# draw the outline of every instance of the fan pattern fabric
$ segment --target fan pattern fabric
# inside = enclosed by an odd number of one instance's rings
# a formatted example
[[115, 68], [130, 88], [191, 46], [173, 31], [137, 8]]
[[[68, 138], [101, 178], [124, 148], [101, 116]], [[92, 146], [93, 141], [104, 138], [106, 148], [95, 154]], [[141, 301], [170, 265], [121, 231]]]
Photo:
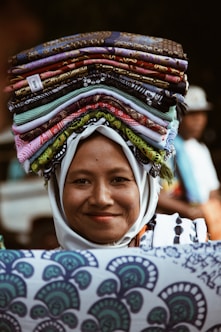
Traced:
[[129, 248], [116, 251], [112, 249], [102, 250], [63, 251], [57, 250], [48, 251], [40, 250], [0, 250], [0, 292], [1, 296], [0, 309], [0, 331], [34, 332], [53, 331], [61, 332], [78, 331], [84, 332], [103, 331], [147, 332], [156, 331], [217, 332], [221, 330], [221, 280], [220, 276], [221, 266], [221, 241], [201, 244], [159, 247], [146, 251], [136, 248]]

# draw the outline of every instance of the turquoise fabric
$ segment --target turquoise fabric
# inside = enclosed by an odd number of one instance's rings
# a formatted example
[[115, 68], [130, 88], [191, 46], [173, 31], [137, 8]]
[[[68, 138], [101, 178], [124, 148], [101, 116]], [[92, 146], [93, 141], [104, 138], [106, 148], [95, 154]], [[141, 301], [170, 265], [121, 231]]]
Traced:
[[179, 172], [181, 179], [185, 179], [186, 180], [182, 182], [185, 187], [186, 195], [187, 196], [187, 200], [192, 203], [197, 203], [201, 202], [201, 196], [196, 183], [193, 171], [192, 171], [189, 161], [188, 163], [188, 158], [185, 152], [185, 147], [183, 143], [183, 140], [180, 135], [177, 135], [177, 136], [174, 141], [174, 145], [176, 150], [176, 160]]

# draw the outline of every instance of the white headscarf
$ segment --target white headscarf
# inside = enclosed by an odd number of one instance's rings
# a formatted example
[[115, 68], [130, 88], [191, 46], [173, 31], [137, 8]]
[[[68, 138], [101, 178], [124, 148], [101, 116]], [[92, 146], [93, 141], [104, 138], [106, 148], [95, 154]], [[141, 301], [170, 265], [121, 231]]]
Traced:
[[[158, 199], [158, 195], [160, 187], [158, 178], [154, 178], [147, 173], [142, 166], [140, 166], [124, 139], [114, 130], [102, 124], [88, 126], [80, 135], [75, 133], [70, 136], [67, 142], [67, 151], [60, 165], [56, 171], [56, 178], [54, 177], [49, 181], [48, 186], [49, 197], [51, 205], [58, 241], [61, 247], [62, 248], [67, 250], [103, 248], [120, 248], [127, 247], [131, 240], [135, 237], [145, 224], [149, 222], [155, 212]], [[126, 156], [133, 171], [140, 195], [140, 212], [138, 218], [134, 224], [120, 240], [112, 244], [102, 245], [91, 242], [78, 234], [70, 228], [66, 219], [63, 207], [63, 190], [67, 173], [70, 165], [75, 154], [79, 141], [91, 135], [95, 130], [119, 144], [122, 148]]]

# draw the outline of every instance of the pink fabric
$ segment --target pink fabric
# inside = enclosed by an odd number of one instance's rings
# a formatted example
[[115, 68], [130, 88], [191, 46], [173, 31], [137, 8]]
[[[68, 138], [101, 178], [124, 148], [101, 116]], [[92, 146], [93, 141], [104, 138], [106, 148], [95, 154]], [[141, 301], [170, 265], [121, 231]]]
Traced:
[[[111, 66], [120, 68], [132, 71], [132, 72], [155, 78], [161, 79], [171, 83], [178, 83], [184, 80], [184, 76], [171, 75], [154, 70], [146, 69], [135, 65], [123, 63], [107, 59], [98, 58], [100, 59], [90, 59], [77, 62], [68, 64], [56, 70], [51, 71], [47, 71], [39, 74], [41, 80], [44, 80], [64, 73], [69, 71], [83, 66], [87, 66], [93, 64], [101, 64], [102, 69], [102, 64], [106, 64]], [[11, 92], [15, 90], [20, 89], [28, 85], [27, 78], [10, 85], [5, 88], [5, 92]]]
[[186, 71], [188, 62], [187, 60], [178, 58], [174, 58], [169, 56], [165, 56], [142, 51], [116, 47], [111, 47], [94, 46], [90, 47], [81, 48], [56, 54], [37, 60], [29, 62], [28, 63], [12, 67], [9, 72], [15, 74], [19, 74], [25, 72], [54, 63], [67, 59], [80, 57], [81, 55], [85, 55], [97, 53], [104, 54], [110, 54], [128, 57], [134, 59], [138, 59], [149, 62], [166, 66], [174, 68], [179, 70]]
[[161, 135], [146, 127], [141, 125], [136, 121], [126, 114], [120, 110], [107, 103], [100, 102], [92, 105], [87, 105], [87, 106], [72, 114], [68, 116], [64, 119], [30, 142], [26, 142], [21, 139], [19, 135], [15, 135], [15, 141], [17, 148], [17, 156], [20, 162], [22, 163], [33, 155], [37, 150], [41, 148], [41, 146], [56, 135], [60, 131], [64, 129], [64, 127], [76, 118], [85, 113], [89, 110], [95, 110], [101, 108], [106, 108], [117, 117], [118, 117], [128, 125], [132, 128], [153, 140], [159, 143], [165, 141], [166, 135]]

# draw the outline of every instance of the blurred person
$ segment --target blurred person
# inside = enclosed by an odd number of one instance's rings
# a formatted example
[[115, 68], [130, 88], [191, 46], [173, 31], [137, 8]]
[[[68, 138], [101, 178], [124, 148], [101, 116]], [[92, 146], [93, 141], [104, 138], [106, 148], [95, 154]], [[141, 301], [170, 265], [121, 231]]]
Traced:
[[[217, 174], [209, 149], [202, 140], [203, 134], [208, 122], [208, 113], [212, 110], [213, 106], [207, 99], [206, 93], [203, 88], [199, 86], [191, 85], [185, 97], [185, 101], [187, 105], [187, 112], [180, 123], [178, 135], [175, 140], [176, 153], [174, 163], [174, 173], [175, 177], [170, 185], [163, 182], [161, 191], [159, 196], [158, 207], [158, 211], [162, 212], [171, 213], [178, 211], [181, 216], [193, 219], [202, 217], [206, 219], [211, 239], [221, 239], [221, 219], [220, 196], [220, 183]], [[218, 229], [217, 224], [220, 224], [220, 230]]]
[[24, 173], [19, 165], [16, 161], [13, 137], [11, 131], [12, 115], [7, 110], [7, 97], [3, 90], [7, 81], [7, 75], [8, 59], [11, 55], [25, 47], [29, 47], [38, 41], [42, 38], [43, 31], [41, 22], [34, 13], [31, 6], [27, 1], [21, 0], [8, 0], [0, 2], [0, 41], [1, 45], [0, 58], [0, 149], [1, 153], [0, 160], [1, 171], [0, 176], [0, 180], [3, 181], [9, 179], [16, 179], [24, 176]]
[[[25, 0], [0, 0], [0, 42], [1, 46], [0, 55], [0, 171], [0, 182], [4, 183], [9, 180], [16, 180], [27, 176], [17, 160], [13, 136], [11, 130], [12, 118], [12, 114], [8, 112], [7, 107], [8, 98], [3, 91], [7, 81], [8, 57], [26, 47], [29, 47], [42, 39], [43, 33], [43, 25], [40, 18], [37, 16], [35, 8], [32, 2]], [[11, 243], [15, 249], [19, 247], [14, 237], [12, 239], [10, 234], [4, 234], [5, 241], [10, 248]], [[4, 247], [2, 238], [0, 236], [0, 248]], [[1, 221], [2, 215], [1, 214], [0, 219]]]
[[43, 34], [42, 24], [39, 18], [34, 13], [34, 11], [27, 1], [21, 0], [6, 0], [0, 2], [0, 41], [1, 45], [0, 58], [0, 136], [0, 142], [13, 141], [9, 130], [11, 123], [11, 118], [7, 110], [7, 101], [6, 96], [3, 92], [3, 89], [6, 84], [7, 76], [7, 63], [9, 56], [26, 47], [29, 47], [41, 39]]

